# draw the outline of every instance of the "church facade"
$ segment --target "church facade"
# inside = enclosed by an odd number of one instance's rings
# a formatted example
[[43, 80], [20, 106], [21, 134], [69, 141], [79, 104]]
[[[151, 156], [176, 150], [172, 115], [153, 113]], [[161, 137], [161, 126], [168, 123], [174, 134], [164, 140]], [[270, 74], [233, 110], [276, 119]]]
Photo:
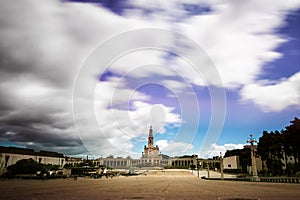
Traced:
[[142, 156], [139, 161], [141, 166], [160, 166], [161, 164], [162, 157], [160, 154], [158, 145], [154, 146], [154, 139], [152, 126], [150, 125], [149, 133], [148, 138], [148, 146], [145, 145], [144, 148], [144, 152], [143, 150]]
[[154, 138], [152, 126], [150, 126], [149, 131], [148, 139], [148, 143], [147, 147], [145, 144], [142, 154], [142, 156], [138, 159], [133, 159], [129, 157], [125, 158], [121, 158], [121, 157], [114, 158], [110, 156], [106, 158], [102, 158], [102, 157], [98, 159], [99, 161], [102, 165], [106, 165], [113, 168], [119, 168], [140, 167], [160, 167], [167, 166], [168, 164], [168, 159], [164, 158], [162, 154], [160, 153], [158, 145], [154, 146]]

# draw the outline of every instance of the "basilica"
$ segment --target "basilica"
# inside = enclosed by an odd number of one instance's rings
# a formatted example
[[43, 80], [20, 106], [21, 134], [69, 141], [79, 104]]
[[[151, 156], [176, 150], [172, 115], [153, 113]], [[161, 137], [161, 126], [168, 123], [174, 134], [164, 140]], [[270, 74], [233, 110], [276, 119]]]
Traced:
[[[148, 144], [144, 146], [144, 149], [140, 158], [134, 159], [129, 156], [125, 158], [121, 157], [113, 157], [112, 155], [105, 158], [101, 157], [93, 160], [88, 161], [94, 166], [106, 166], [111, 168], [122, 169], [127, 169], [133, 167], [144, 167], [149, 168], [166, 167], [177, 168], [175, 167], [184, 168], [188, 168], [192, 165], [195, 165], [197, 162], [197, 155], [177, 157], [170, 157], [160, 153], [158, 145], [154, 145], [154, 136], [152, 126], [150, 125], [148, 137]], [[63, 168], [66, 163], [69, 168], [77, 167], [83, 164], [81, 163], [86, 163], [88, 159], [86, 160], [79, 158], [66, 157], [62, 154], [54, 152], [48, 152], [44, 151], [36, 152], [32, 149], [19, 148], [15, 147], [0, 147], [0, 175], [4, 174], [8, 166], [16, 164], [17, 161], [30, 158], [39, 163], [44, 164], [50, 164], [57, 165]]]
[[158, 145], [154, 146], [154, 139], [152, 126], [150, 125], [149, 133], [148, 138], [148, 148], [145, 144], [144, 149], [144, 153], [143, 151], [142, 156], [140, 159], [140, 165], [143, 166], [159, 166], [162, 164], [160, 163], [162, 158], [160, 154]]
[[187, 156], [187, 155], [179, 157], [170, 157], [167, 155], [162, 154], [159, 150], [158, 144], [154, 146], [154, 138], [153, 129], [151, 125], [150, 125], [148, 137], [148, 143], [147, 147], [145, 144], [142, 154], [142, 156], [138, 159], [133, 159], [129, 156], [126, 158], [119, 157], [115, 158], [111, 156], [112, 157], [102, 158], [102, 157], [98, 159], [99, 163], [113, 168], [119, 168], [142, 167], [168, 167], [166, 166], [173, 168], [179, 167], [180, 168], [190, 168], [191, 165], [196, 165], [198, 159], [197, 155]]

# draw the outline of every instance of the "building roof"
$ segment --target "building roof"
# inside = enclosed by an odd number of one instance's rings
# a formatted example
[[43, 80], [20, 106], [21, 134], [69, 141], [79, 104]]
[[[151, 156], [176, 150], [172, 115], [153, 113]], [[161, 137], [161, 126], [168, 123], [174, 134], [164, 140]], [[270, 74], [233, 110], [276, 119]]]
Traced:
[[15, 154], [30, 155], [36, 155], [36, 152], [32, 149], [24, 148], [12, 147], [8, 147], [0, 146], [0, 153], [11, 153]]
[[64, 155], [60, 153], [48, 151], [44, 151], [40, 150], [42, 151], [36, 153], [40, 156], [57, 157], [64, 157]]
[[48, 151], [44, 151], [42, 150], [38, 152], [36, 152], [32, 149], [24, 148], [12, 147], [8, 147], [0, 146], [0, 153], [9, 153], [13, 154], [30, 155], [40, 156], [55, 157], [59, 157], [63, 158], [64, 156], [63, 154], [55, 152]]

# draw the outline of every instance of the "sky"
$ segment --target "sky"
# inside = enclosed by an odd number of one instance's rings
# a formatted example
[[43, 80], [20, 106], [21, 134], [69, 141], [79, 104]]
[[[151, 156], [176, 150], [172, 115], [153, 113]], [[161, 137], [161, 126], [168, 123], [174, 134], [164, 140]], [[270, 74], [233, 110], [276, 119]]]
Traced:
[[300, 118], [300, 1], [296, 0], [285, 1], [257, 0], [236, 1], [232, 0], [219, 1], [215, 0], [175, 0], [171, 1], [119, 0], [60, 0], [41, 1], [35, 0], [0, 1], [0, 145], [21, 147], [59, 152], [69, 156], [79, 157], [88, 155], [93, 158], [110, 155], [140, 157], [147, 140], [149, 126], [153, 125], [155, 144], [159, 146], [161, 153], [173, 156], [192, 154], [196, 154], [203, 158], [212, 157], [231, 149], [242, 148], [251, 133], [258, 140], [264, 130], [270, 131], [283, 129], [296, 117]]

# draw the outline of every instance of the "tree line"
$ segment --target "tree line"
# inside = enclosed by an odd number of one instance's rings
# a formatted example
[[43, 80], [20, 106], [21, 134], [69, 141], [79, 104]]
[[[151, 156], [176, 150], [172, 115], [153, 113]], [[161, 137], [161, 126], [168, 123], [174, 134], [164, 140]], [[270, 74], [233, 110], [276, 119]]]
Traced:
[[60, 166], [56, 165], [46, 164], [42, 164], [37, 162], [31, 158], [28, 159], [23, 159], [16, 162], [16, 164], [12, 165], [7, 167], [7, 171], [5, 175], [4, 176], [8, 178], [11, 178], [18, 174], [26, 174], [30, 175], [31, 174], [36, 174], [39, 170], [40, 174], [40, 175], [47, 174], [48, 174], [49, 171], [54, 170], [58, 170]]
[[300, 150], [300, 119], [295, 118], [290, 122], [291, 124], [284, 129], [280, 131], [277, 130], [269, 132], [267, 131], [263, 131], [263, 135], [259, 138], [259, 141], [257, 147], [257, 153], [265, 163], [265, 167], [263, 171], [264, 175], [274, 176], [287, 175], [293, 175], [300, 170], [299, 160]]

